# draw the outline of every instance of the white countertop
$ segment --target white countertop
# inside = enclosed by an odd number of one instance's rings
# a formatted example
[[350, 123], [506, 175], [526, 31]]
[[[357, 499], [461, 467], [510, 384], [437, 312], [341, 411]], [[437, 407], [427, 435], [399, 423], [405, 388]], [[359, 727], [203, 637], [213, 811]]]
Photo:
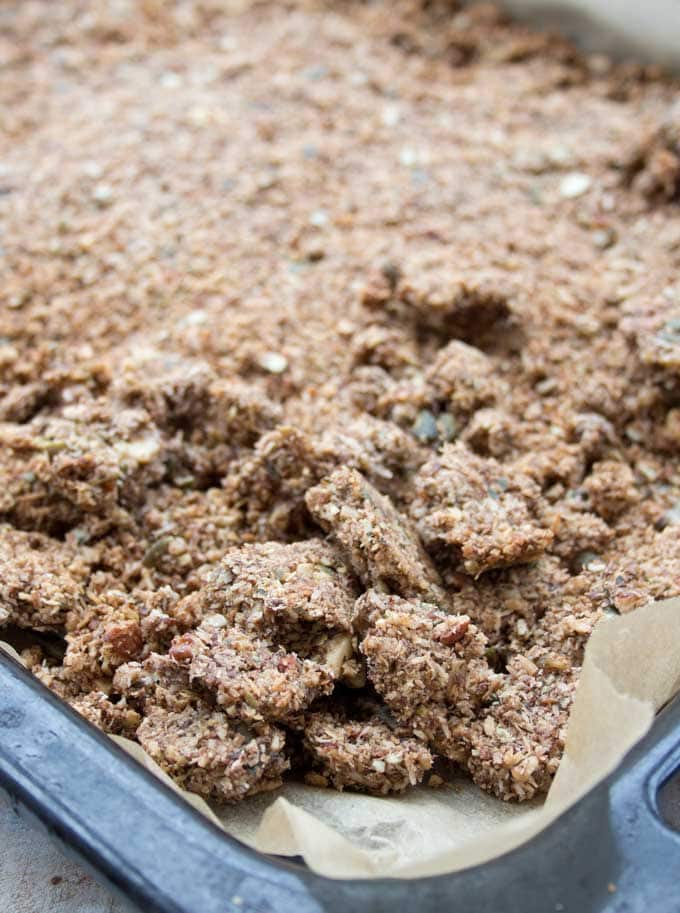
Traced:
[[120, 901], [91, 877], [77, 864], [66, 858], [37, 826], [31, 825], [19, 818], [5, 795], [0, 795], [0, 910], [4, 913], [131, 913], [132, 908]]

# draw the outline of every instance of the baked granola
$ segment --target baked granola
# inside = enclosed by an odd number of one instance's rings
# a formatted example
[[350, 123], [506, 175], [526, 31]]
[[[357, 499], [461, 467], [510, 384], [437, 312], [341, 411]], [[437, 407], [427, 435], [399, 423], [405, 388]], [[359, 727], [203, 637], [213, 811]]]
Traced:
[[9, 8], [2, 20], [0, 175], [3, 281], [0, 291], [0, 638], [13, 640], [33, 673], [94, 725], [138, 741], [179, 784], [219, 802], [275, 788], [289, 772], [313, 785], [386, 794], [436, 780], [452, 759], [488, 792], [513, 802], [546, 792], [557, 767], [588, 638], [600, 617], [680, 594], [680, 291], [678, 284], [680, 169], [678, 82], [656, 70], [577, 52], [567, 41], [513, 23], [496, 7], [420, 0], [142, 3], [129, 5], [38, 1]]

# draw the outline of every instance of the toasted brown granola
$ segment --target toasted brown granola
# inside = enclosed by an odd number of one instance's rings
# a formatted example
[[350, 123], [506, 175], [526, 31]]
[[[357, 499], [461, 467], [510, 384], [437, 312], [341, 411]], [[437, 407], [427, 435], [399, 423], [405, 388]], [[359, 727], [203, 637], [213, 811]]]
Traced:
[[144, 749], [181, 787], [218, 803], [233, 802], [264, 791], [275, 789], [281, 785], [283, 773], [288, 769], [289, 764], [284, 754], [285, 737], [282, 731], [266, 723], [259, 723], [250, 728], [241, 723], [231, 721], [223, 713], [203, 707], [188, 707], [178, 711], [171, 711], [161, 707], [153, 707], [145, 716], [136, 733], [137, 738]]
[[468, 730], [469, 752], [466, 758], [466, 766], [477, 784], [504, 800], [525, 800], [547, 790], [558, 765], [563, 750], [567, 719], [573, 698], [579, 667], [566, 663], [566, 668], [553, 671], [550, 655], [537, 648], [525, 656], [519, 655], [508, 664], [508, 673], [492, 704], [481, 717], [473, 722]]
[[422, 468], [415, 478], [415, 497], [411, 505], [411, 515], [425, 544], [435, 550], [443, 549], [469, 573], [476, 576], [491, 568], [530, 561], [536, 558], [550, 546], [553, 536], [539, 521], [540, 491], [535, 483], [521, 472], [505, 467], [492, 458], [480, 458], [461, 445], [448, 445]]
[[302, 660], [294, 653], [287, 653], [281, 648], [272, 651], [261, 641], [243, 631], [225, 628], [224, 616], [209, 616], [195, 631], [182, 635], [174, 641], [169, 652], [170, 658], [186, 669], [190, 684], [215, 695], [216, 703], [227, 715], [244, 720], [266, 720], [293, 723], [316, 698], [331, 692], [333, 685], [333, 675], [323, 666], [310, 660]]
[[438, 574], [424, 550], [409, 520], [401, 514], [386, 496], [381, 495], [358, 471], [340, 468], [307, 494], [306, 503], [312, 515], [322, 527], [329, 531], [342, 550], [353, 569], [367, 587], [373, 586], [403, 595], [427, 598], [436, 604], [446, 604], [446, 596], [440, 585]]
[[12, 639], [37, 677], [98, 727], [137, 739], [179, 783], [219, 802], [277, 786], [287, 768], [319, 785], [384, 792], [406, 789], [446, 755], [502, 799], [524, 800], [547, 789], [563, 751], [564, 731], [589, 636], [604, 612], [623, 612], [680, 593], [680, 358], [678, 81], [653, 70], [582, 55], [564, 41], [513, 23], [492, 6], [416, 0], [138, 3], [121, 13], [116, 4], [10, 3], [2, 19], [0, 174], [3, 280], [0, 295], [0, 636]]
[[332, 786], [340, 791], [347, 787], [381, 795], [403, 791], [409, 787], [417, 785], [432, 765], [433, 759], [426, 747], [416, 739], [399, 737], [383, 722], [376, 718], [358, 721], [344, 720], [331, 713], [320, 712], [311, 715], [304, 728], [304, 745], [311, 755], [314, 770], [306, 775], [306, 781], [313, 786]]
[[465, 730], [469, 722], [489, 700], [500, 684], [500, 678], [491, 669], [485, 655], [487, 640], [466, 615], [449, 615], [429, 604], [387, 595], [371, 590], [358, 600], [355, 612], [355, 625], [366, 634], [361, 641], [361, 650], [367, 660], [369, 679], [392, 712], [403, 723], [409, 726], [415, 735], [449, 758], [460, 761], [466, 757]]
[[3, 526], [0, 531], [0, 625], [12, 624], [36, 630], [64, 629], [69, 612], [81, 610], [85, 602], [85, 585], [90, 566], [89, 561], [75, 550], [40, 533], [30, 533]]

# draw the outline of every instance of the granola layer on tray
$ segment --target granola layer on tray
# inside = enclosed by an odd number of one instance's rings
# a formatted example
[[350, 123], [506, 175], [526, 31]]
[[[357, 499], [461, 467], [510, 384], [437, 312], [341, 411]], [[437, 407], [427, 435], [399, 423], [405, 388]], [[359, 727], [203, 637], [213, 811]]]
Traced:
[[4, 280], [0, 292], [0, 638], [16, 642], [37, 677], [100, 729], [136, 740], [177, 783], [216, 802], [234, 802], [296, 777], [313, 786], [388, 794], [442, 781], [456, 767], [497, 797], [518, 802], [546, 792], [561, 760], [567, 723], [589, 635], [601, 617], [680, 594], [680, 129], [677, 82], [655, 70], [579, 54], [566, 41], [511, 23], [494, 6], [400, 0], [335, 4], [321, 0], [251, 3], [90, 4], [41, 0], [8, 10], [2, 29], [0, 177]]

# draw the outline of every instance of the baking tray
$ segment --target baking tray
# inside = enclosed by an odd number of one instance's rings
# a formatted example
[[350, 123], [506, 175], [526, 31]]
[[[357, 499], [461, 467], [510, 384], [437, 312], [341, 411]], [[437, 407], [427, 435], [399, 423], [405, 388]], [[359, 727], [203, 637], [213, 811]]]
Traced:
[[98, 877], [146, 913], [400, 913], [440, 913], [469, 911], [501, 913], [673, 913], [680, 910], [680, 724], [680, 700], [676, 699], [658, 716], [650, 733], [629, 753], [617, 770], [538, 836], [517, 849], [490, 862], [454, 874], [420, 879], [334, 880], [310, 872], [302, 863], [263, 855], [249, 849], [221, 831], [48, 690], [23, 667], [0, 649], [0, 787], [9, 794], [16, 811], [41, 824], [69, 855], [76, 857]]

